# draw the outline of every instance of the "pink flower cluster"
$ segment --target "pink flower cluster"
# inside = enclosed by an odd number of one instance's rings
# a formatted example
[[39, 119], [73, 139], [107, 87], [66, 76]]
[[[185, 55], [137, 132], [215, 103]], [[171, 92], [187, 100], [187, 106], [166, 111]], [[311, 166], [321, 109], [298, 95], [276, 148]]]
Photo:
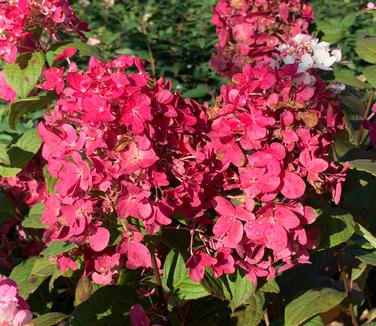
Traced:
[[250, 63], [262, 60], [269, 57], [276, 51], [276, 47], [286, 42], [292, 37], [300, 33], [306, 33], [310, 22], [313, 18], [313, 13], [312, 9], [305, 0], [280, 0], [276, 1], [264, 0], [220, 0], [215, 7], [212, 22], [216, 27], [217, 35], [219, 40], [216, 46], [217, 52], [212, 59], [211, 64], [212, 68], [224, 76], [229, 77], [240, 71], [244, 63]]
[[44, 162], [39, 153], [23, 168], [24, 169], [15, 176], [3, 178], [0, 177], [0, 186], [4, 189], [11, 200], [16, 203], [19, 210], [23, 211], [30, 208], [34, 205], [45, 200], [47, 194], [46, 189], [46, 185], [44, 181], [43, 171], [42, 173]]
[[331, 192], [336, 203], [340, 200], [342, 182], [344, 181], [346, 166], [342, 171], [333, 163], [329, 163], [329, 153], [333, 134], [344, 125], [334, 93], [328, 90], [322, 80], [316, 76], [314, 85], [306, 85], [302, 80], [297, 64], [285, 65], [281, 67], [272, 67], [266, 63], [261, 63], [256, 66], [245, 65], [242, 72], [234, 75], [230, 83], [222, 87], [220, 96], [208, 112], [211, 121], [210, 142], [209, 146], [221, 163], [224, 192], [213, 199], [213, 205], [218, 217], [214, 224], [212, 237], [205, 242], [204, 246], [195, 251], [187, 264], [192, 279], [198, 281], [203, 278], [205, 267], [212, 267], [215, 276], [234, 272], [236, 266], [244, 270], [251, 281], [255, 283], [259, 277], [273, 278], [278, 264], [278, 271], [286, 270], [296, 263], [309, 263], [309, 250], [314, 248], [318, 239], [318, 230], [308, 227], [316, 220], [316, 213], [312, 207], [304, 205], [304, 195], [309, 192], [323, 193]]
[[48, 38], [58, 38], [57, 32], [79, 32], [87, 29], [87, 25], [79, 21], [69, 3], [68, 0], [9, 0], [0, 2], [0, 57], [11, 63], [16, 60], [16, 55], [18, 51], [32, 51], [42, 45], [34, 42], [32, 36], [39, 29], [43, 29]]
[[[176, 228], [179, 215], [184, 217], [192, 237], [201, 239], [198, 248], [190, 245], [191, 258], [187, 262], [191, 278], [197, 282], [202, 279], [206, 267], [211, 267], [216, 277], [234, 272], [236, 268], [242, 268], [255, 284], [259, 277], [272, 277], [278, 272], [290, 268], [295, 264], [309, 262], [309, 251], [317, 243], [318, 231], [309, 227], [317, 218], [313, 207], [303, 205], [306, 192], [331, 193], [335, 202], [339, 201], [346, 168], [341, 171], [329, 158], [332, 135], [344, 125], [334, 93], [327, 89], [324, 82], [316, 75], [311, 84], [305, 84], [297, 63], [280, 65], [262, 62], [255, 66], [245, 65], [242, 72], [234, 75], [230, 83], [223, 86], [215, 104], [209, 108], [171, 93], [171, 84], [163, 79], [153, 82], [146, 74], [138, 59], [122, 56], [115, 60], [103, 63], [94, 58], [90, 59], [87, 71], [78, 70], [72, 63], [68, 69], [52, 67], [45, 70], [44, 90], [54, 90], [60, 95], [55, 108], [38, 127], [43, 143], [42, 156], [47, 160], [49, 172], [57, 179], [56, 193], [48, 195], [42, 221], [49, 226], [44, 235], [45, 242], [68, 241], [77, 244], [76, 249], [57, 257], [61, 271], [78, 268], [76, 260], [83, 253], [85, 273], [99, 284], [111, 284], [122, 265], [129, 269], [150, 268], [152, 264], [151, 254], [144, 242], [145, 234], [154, 234], [164, 227]], [[120, 235], [114, 238], [116, 228]]]
[[33, 316], [26, 301], [20, 297], [18, 290], [17, 284], [15, 282], [0, 275], [0, 326], [21, 326], [29, 324], [31, 321]]
[[[207, 117], [199, 104], [190, 100], [184, 100], [177, 94], [170, 93], [171, 83], [161, 78], [155, 83], [148, 77], [139, 60], [126, 56], [122, 56], [115, 60], [103, 63], [92, 57], [89, 62], [87, 71], [78, 70], [71, 64], [69, 69], [51, 67], [45, 70], [44, 75], [46, 79], [42, 86], [46, 90], [56, 90], [60, 95], [54, 110], [45, 116], [45, 122], [38, 126], [40, 136], [44, 143], [42, 154], [47, 161], [50, 174], [58, 179], [55, 189], [57, 194], [50, 194], [45, 202], [46, 208], [42, 216], [43, 222], [49, 226], [44, 235], [45, 241], [71, 241], [80, 248], [58, 258], [58, 263], [63, 272], [68, 268], [77, 269], [75, 258], [83, 252], [85, 259], [85, 271], [96, 283], [107, 284], [111, 282], [121, 264], [130, 269], [151, 267], [151, 254], [143, 242], [144, 233], [154, 234], [163, 226], [171, 223], [172, 213], [178, 208], [190, 217], [198, 213], [202, 201], [202, 187], [207, 181], [201, 178], [208, 166], [204, 164], [205, 156], [201, 152], [207, 126]], [[121, 242], [111, 238], [110, 231], [120, 227]]]

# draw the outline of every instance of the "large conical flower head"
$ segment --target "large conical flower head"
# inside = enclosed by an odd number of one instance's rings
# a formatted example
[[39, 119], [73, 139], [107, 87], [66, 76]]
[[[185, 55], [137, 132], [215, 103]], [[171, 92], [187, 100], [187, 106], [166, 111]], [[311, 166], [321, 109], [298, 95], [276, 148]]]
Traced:
[[285, 43], [292, 37], [300, 33], [306, 33], [310, 22], [313, 18], [313, 13], [312, 9], [305, 0], [280, 0], [276, 1], [262, 0], [220, 0], [215, 7], [212, 22], [216, 27], [216, 30], [219, 40], [216, 46], [217, 52], [213, 57], [211, 63], [212, 68], [223, 76], [231, 77], [234, 73], [240, 72], [244, 64], [267, 59], [274, 53], [279, 45]]

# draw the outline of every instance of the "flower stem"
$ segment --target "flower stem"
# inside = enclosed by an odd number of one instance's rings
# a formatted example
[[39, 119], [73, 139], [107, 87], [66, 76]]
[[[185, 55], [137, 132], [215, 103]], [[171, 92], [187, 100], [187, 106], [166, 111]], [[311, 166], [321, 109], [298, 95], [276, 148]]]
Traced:
[[351, 298], [351, 291], [352, 291], [351, 287], [351, 283], [346, 274], [344, 265], [343, 253], [341, 249], [341, 247], [338, 251], [338, 263], [340, 274], [341, 279], [344, 285], [345, 290], [347, 294], [348, 311], [349, 311], [351, 317], [352, 323], [353, 326], [359, 326], [359, 324], [355, 315], [354, 309]]
[[[370, 96], [369, 96], [367, 104], [364, 115], [363, 120], [366, 120], [368, 116], [372, 106], [373, 99], [375, 95], [375, 90], [374, 87], [371, 91]], [[358, 142], [358, 147], [360, 146], [363, 136], [364, 130], [364, 126], [362, 123], [361, 126], [359, 133], [358, 138], [357, 144]]]

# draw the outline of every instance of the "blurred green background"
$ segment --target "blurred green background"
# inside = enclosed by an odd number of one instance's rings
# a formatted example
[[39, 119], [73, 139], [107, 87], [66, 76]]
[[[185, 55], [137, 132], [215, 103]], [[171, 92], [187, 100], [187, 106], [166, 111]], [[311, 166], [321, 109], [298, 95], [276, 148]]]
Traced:
[[[210, 59], [215, 50], [214, 46], [217, 41], [215, 30], [210, 21], [216, 0], [74, 0], [74, 7], [81, 19], [86, 20], [92, 29], [88, 34], [89, 42], [98, 45], [107, 60], [121, 54], [135, 54], [148, 63], [149, 72], [158, 76], [164, 76], [172, 80], [174, 87], [187, 97], [211, 101], [224, 81], [211, 70], [209, 64]], [[359, 59], [354, 49], [356, 38], [367, 35], [376, 35], [375, 13], [364, 11], [367, 1], [355, 0], [315, 0], [310, 2], [314, 8], [315, 20], [310, 30], [320, 38], [341, 47], [344, 55], [345, 64], [341, 66], [335, 77], [339, 81], [349, 83], [359, 87], [363, 86], [356, 77], [360, 75], [365, 63]]]

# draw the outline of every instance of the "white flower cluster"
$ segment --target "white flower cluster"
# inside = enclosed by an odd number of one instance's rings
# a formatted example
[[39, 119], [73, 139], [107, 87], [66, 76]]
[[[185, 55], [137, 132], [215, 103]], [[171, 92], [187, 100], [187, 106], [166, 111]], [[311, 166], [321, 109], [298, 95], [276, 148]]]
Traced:
[[314, 78], [308, 73], [311, 68], [329, 71], [332, 70], [332, 65], [337, 62], [340, 62], [342, 57], [340, 49], [330, 50], [330, 44], [326, 42], [319, 42], [319, 40], [309, 35], [303, 34], [299, 34], [292, 38], [288, 44], [284, 44], [278, 47], [277, 49], [280, 53], [283, 63], [288, 64], [298, 64], [298, 72], [303, 74], [303, 78], [302, 81], [307, 84], [310, 84], [314, 82]]

